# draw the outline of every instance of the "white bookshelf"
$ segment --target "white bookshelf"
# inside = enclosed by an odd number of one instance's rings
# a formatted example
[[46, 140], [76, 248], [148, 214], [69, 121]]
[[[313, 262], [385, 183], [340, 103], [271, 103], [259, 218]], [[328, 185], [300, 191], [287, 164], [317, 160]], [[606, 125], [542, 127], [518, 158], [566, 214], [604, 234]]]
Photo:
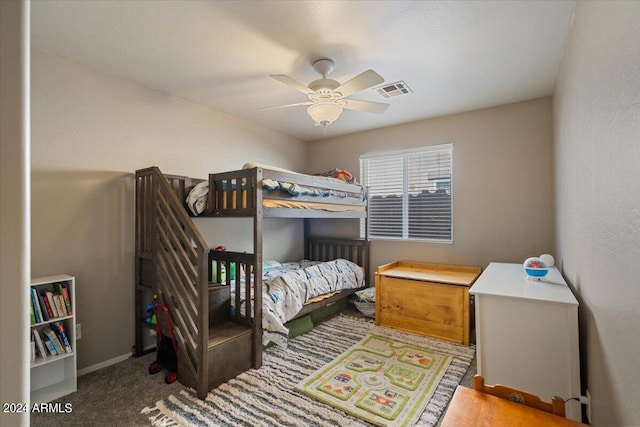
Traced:
[[[67, 275], [56, 275], [32, 279], [30, 286], [31, 290], [35, 289], [40, 294], [47, 291], [55, 293], [55, 284], [60, 283], [67, 287], [69, 296], [72, 314], [38, 321], [30, 326], [30, 340], [33, 340], [33, 330], [38, 330], [43, 337], [42, 330], [48, 327], [51, 328], [51, 324], [60, 322], [64, 327], [72, 351], [54, 356], [50, 355], [43, 357], [38, 356], [31, 364], [31, 403], [46, 403], [64, 396], [77, 390], [77, 373], [75, 327], [76, 323], [75, 318], [76, 313], [75, 300], [75, 277]], [[29, 303], [33, 305], [33, 300], [30, 296]]]

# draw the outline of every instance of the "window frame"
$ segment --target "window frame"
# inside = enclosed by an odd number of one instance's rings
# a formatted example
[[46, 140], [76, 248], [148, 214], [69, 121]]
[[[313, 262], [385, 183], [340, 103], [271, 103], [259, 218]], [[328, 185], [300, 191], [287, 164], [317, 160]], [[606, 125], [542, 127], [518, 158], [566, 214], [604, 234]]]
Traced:
[[[370, 205], [371, 199], [369, 180], [365, 166], [366, 161], [370, 159], [378, 159], [386, 157], [398, 157], [402, 156], [403, 169], [402, 174], [402, 184], [403, 188], [402, 193], [402, 237], [394, 236], [372, 236], [370, 231], [371, 225], [370, 211], [368, 212], [366, 221], [364, 218], [360, 223], [360, 237], [371, 240], [390, 241], [413, 242], [449, 244], [453, 244], [454, 238], [454, 213], [453, 200], [454, 188], [453, 177], [454, 173], [453, 168], [453, 142], [407, 149], [368, 153], [361, 155], [359, 159], [360, 167], [360, 176], [363, 184], [367, 189], [368, 196]], [[449, 227], [450, 229], [449, 238], [409, 238], [410, 222], [411, 218], [409, 214], [409, 188], [408, 167], [409, 159], [411, 155], [420, 155], [435, 151], [448, 151], [450, 158], [450, 176], [448, 181], [449, 185], [450, 203], [449, 208], [450, 218]]]

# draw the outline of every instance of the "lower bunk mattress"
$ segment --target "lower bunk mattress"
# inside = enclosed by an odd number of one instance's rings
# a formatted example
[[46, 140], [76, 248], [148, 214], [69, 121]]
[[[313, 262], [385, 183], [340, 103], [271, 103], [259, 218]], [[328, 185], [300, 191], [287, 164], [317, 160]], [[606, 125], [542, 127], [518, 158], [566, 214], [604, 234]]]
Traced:
[[[262, 299], [263, 304], [262, 315], [263, 345], [267, 345], [270, 342], [287, 347], [290, 333], [284, 324], [295, 317], [305, 305], [325, 296], [330, 296], [342, 290], [362, 288], [366, 285], [362, 268], [353, 262], [343, 259], [337, 259], [326, 262], [306, 261], [280, 263], [273, 261], [268, 261], [263, 264]], [[241, 301], [240, 314], [245, 315], [244, 283], [241, 290], [242, 297]], [[235, 313], [235, 295], [232, 286], [231, 309]]]

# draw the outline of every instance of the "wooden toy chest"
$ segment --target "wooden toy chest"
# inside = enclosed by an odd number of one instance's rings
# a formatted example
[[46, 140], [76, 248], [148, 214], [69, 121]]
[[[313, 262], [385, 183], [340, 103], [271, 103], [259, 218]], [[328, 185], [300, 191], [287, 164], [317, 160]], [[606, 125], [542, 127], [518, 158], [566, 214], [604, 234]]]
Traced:
[[376, 324], [423, 335], [435, 337], [469, 346], [469, 288], [481, 273], [480, 267], [420, 263], [414, 262], [398, 261], [378, 267], [375, 277], [376, 287]]

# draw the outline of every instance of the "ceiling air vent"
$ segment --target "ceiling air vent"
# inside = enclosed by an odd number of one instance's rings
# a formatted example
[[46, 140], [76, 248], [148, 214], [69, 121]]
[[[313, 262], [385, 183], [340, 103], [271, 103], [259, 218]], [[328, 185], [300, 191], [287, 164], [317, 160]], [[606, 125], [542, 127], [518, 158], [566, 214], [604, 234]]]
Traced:
[[412, 91], [407, 85], [404, 81], [397, 81], [399, 82], [392, 83], [379, 88], [377, 90], [378, 93], [385, 98], [389, 98], [394, 97], [405, 95], [412, 93]]

